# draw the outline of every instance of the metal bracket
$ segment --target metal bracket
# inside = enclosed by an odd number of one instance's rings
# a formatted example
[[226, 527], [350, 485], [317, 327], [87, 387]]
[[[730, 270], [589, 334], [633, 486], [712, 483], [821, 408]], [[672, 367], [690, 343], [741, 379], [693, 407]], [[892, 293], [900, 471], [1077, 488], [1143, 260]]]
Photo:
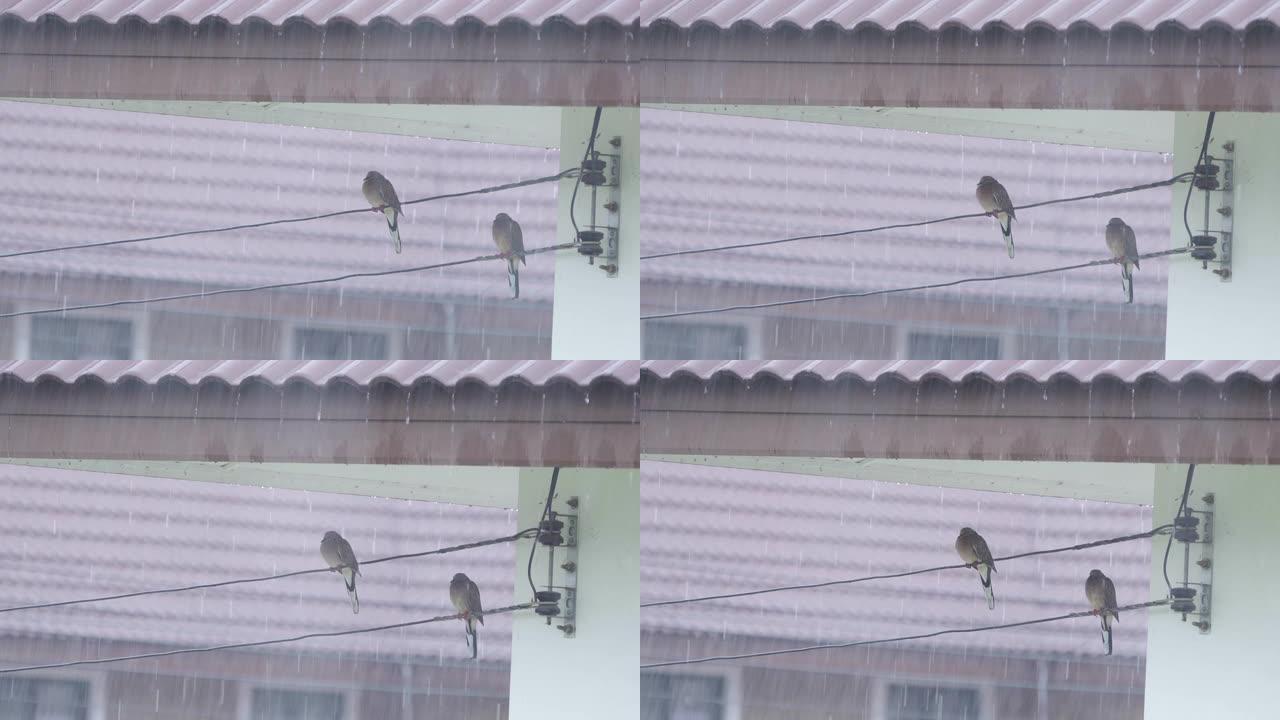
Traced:
[[[1198, 539], [1191, 541], [1182, 541], [1184, 551], [1183, 576], [1180, 591], [1195, 587], [1198, 599], [1193, 610], [1181, 613], [1184, 623], [1190, 613], [1196, 616], [1192, 625], [1198, 628], [1202, 635], [1210, 633], [1211, 627], [1213, 560], [1213, 549], [1215, 529], [1213, 506], [1216, 496], [1212, 493], [1207, 493], [1202, 499], [1205, 506], [1204, 510], [1186, 509], [1186, 514], [1199, 518]], [[1193, 563], [1191, 559], [1193, 545], [1198, 546], [1200, 557]], [[1199, 568], [1199, 582], [1191, 582], [1193, 566]]]
[[551, 626], [553, 617], [559, 622], [555, 627], [568, 639], [576, 636], [576, 622], [578, 563], [578, 517], [579, 497], [573, 496], [566, 501], [569, 512], [551, 511], [549, 521], [564, 523], [560, 543], [549, 546], [546, 582], [546, 589], [558, 593], [563, 602], [555, 615], [545, 615], [547, 624]]
[[618, 276], [621, 187], [621, 136], [616, 136], [607, 141], [614, 151], [610, 152], [591, 151], [585, 161], [580, 182], [589, 187], [590, 211], [588, 221], [579, 225], [579, 236], [575, 239], [579, 253], [587, 257], [589, 264], [595, 265], [596, 256], [601, 259], [600, 268], [611, 278]]
[[[1222, 282], [1230, 282], [1232, 277], [1233, 247], [1233, 224], [1235, 205], [1234, 184], [1234, 160], [1236, 148], [1234, 140], [1222, 143], [1221, 155], [1206, 155], [1205, 161], [1206, 165], [1221, 165], [1221, 178], [1213, 175], [1201, 175], [1195, 179], [1197, 189], [1204, 190], [1203, 228], [1193, 241], [1192, 256], [1200, 260], [1204, 269], [1215, 266], [1211, 271], [1218, 276]], [[1217, 193], [1217, 208], [1211, 211], [1213, 200], [1211, 196]], [[1212, 219], [1213, 214], [1218, 216], [1215, 229]]]

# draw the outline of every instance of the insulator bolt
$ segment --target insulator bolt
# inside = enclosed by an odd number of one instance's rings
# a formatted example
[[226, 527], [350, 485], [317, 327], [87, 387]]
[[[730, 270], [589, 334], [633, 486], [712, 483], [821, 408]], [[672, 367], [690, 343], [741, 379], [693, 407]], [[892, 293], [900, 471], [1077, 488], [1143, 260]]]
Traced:
[[576, 571], [576, 564], [571, 561], [565, 563], [561, 565], [561, 568], [567, 572], [571, 573]]
[[1211, 567], [1211, 562], [1209, 559], [1205, 558], [1197, 561], [1196, 563], [1199, 567], [1203, 569], [1207, 569]]
[[1203, 496], [1202, 500], [1205, 504], [1210, 505], [1214, 504], [1215, 498], [1214, 493], [1207, 493]]

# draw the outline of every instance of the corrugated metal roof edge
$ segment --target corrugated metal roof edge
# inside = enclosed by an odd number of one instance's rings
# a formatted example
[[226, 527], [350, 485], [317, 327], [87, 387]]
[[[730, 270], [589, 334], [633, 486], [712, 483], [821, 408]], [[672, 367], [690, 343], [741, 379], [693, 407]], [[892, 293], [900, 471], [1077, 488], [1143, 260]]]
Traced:
[[889, 379], [909, 385], [921, 384], [933, 380], [956, 386], [975, 381], [982, 381], [995, 386], [1012, 384], [1017, 381], [1024, 381], [1043, 386], [1066, 381], [1082, 386], [1096, 383], [1102, 380], [1111, 380], [1124, 385], [1138, 385], [1146, 381], [1156, 381], [1168, 387], [1184, 386], [1195, 380], [1214, 385], [1225, 386], [1240, 379], [1262, 385], [1276, 384], [1279, 372], [1266, 377], [1247, 371], [1232, 372], [1220, 379], [1199, 371], [1191, 371], [1174, 378], [1162, 374], [1155, 370], [1144, 371], [1133, 377], [1126, 377], [1110, 371], [1102, 371], [1083, 377], [1061, 370], [1039, 377], [1024, 371], [1013, 371], [1003, 376], [993, 375], [980, 370], [968, 371], [955, 378], [940, 371], [927, 371], [917, 376], [891, 371], [868, 377], [849, 369], [829, 376], [807, 369], [788, 374], [780, 374], [766, 369], [757, 371], [745, 376], [730, 368], [723, 368], [706, 375], [684, 368], [667, 373], [659, 373], [645, 366], [641, 370], [642, 380], [646, 378], [663, 381], [684, 378], [704, 382], [725, 376], [744, 382], [765, 378], [789, 384], [805, 377], [828, 383], [853, 380], [869, 386]]
[[446, 388], [455, 388], [473, 384], [495, 389], [516, 384], [535, 389], [563, 385], [589, 390], [602, 385], [616, 385], [624, 388], [636, 386], [637, 380], [627, 380], [611, 374], [602, 374], [593, 377], [584, 384], [566, 375], [557, 374], [540, 383], [520, 375], [507, 376], [494, 383], [474, 374], [466, 374], [451, 383], [432, 376], [420, 376], [406, 384], [389, 375], [379, 374], [363, 382], [348, 375], [338, 375], [327, 378], [322, 384], [301, 376], [290, 376], [281, 381], [275, 381], [261, 374], [252, 374], [238, 379], [229, 379], [217, 376], [205, 376], [193, 383], [176, 374], [166, 374], [151, 380], [134, 373], [126, 373], [112, 380], [98, 375], [80, 375], [70, 382], [54, 373], [46, 372], [29, 379], [12, 372], [0, 372], [0, 384], [11, 381], [26, 385], [34, 385], [49, 382], [68, 386], [96, 384], [104, 387], [132, 382], [148, 386], [172, 382], [188, 387], [203, 387], [213, 385], [235, 388], [260, 383], [277, 389], [299, 384], [316, 388], [327, 387], [343, 384], [357, 388], [369, 388], [385, 383], [404, 389], [430, 385]]
[[779, 20], [767, 26], [750, 19], [740, 19], [726, 25], [707, 19], [699, 19], [685, 26], [669, 18], [640, 18], [641, 28], [670, 28], [681, 30], [715, 29], [722, 31], [745, 29], [761, 32], [792, 30], [808, 33], [834, 29], [846, 32], [877, 30], [883, 33], [893, 33], [908, 30], [933, 34], [959, 29], [973, 33], [983, 33], [995, 30], [1018, 33], [1036, 30], [1046, 30], [1057, 33], [1087, 30], [1103, 33], [1127, 30], [1145, 34], [1170, 29], [1191, 33], [1220, 29], [1232, 33], [1247, 32], [1258, 27], [1280, 29], [1280, 24], [1267, 18], [1255, 18], [1239, 28], [1219, 19], [1210, 19], [1200, 26], [1190, 26], [1177, 20], [1165, 19], [1150, 27], [1128, 20], [1119, 20], [1106, 28], [1085, 20], [1075, 20], [1064, 28], [1042, 20], [1036, 19], [1021, 27], [999, 20], [991, 20], [976, 28], [956, 20], [948, 20], [935, 28], [917, 21], [906, 21], [890, 27], [868, 20], [861, 20], [849, 27], [832, 20], [820, 20], [808, 26], [786, 19]]
[[588, 29], [600, 25], [607, 25], [616, 28], [639, 27], [640, 20], [638, 16], [624, 21], [608, 15], [594, 16], [581, 24], [563, 15], [552, 15], [537, 23], [521, 17], [506, 17], [493, 24], [470, 14], [452, 21], [426, 16], [414, 18], [410, 23], [403, 23], [393, 17], [380, 15], [363, 22], [343, 14], [335, 15], [320, 24], [303, 15], [291, 15], [284, 22], [277, 24], [259, 15], [250, 15], [239, 21], [233, 22], [219, 15], [206, 16], [193, 23], [177, 14], [166, 14], [152, 21], [136, 13], [130, 13], [112, 20], [90, 12], [71, 20], [55, 13], [45, 13], [32, 20], [12, 11], [2, 11], [0, 15], [0, 22], [11, 21], [33, 25], [45, 23], [57, 23], [69, 26], [96, 24], [109, 26], [136, 23], [147, 25], [174, 25], [188, 28], [192, 27], [220, 25], [233, 28], [260, 25], [277, 28], [299, 25], [314, 29], [328, 29], [338, 26], [368, 28], [383, 25], [399, 28], [406, 28], [424, 25], [446, 28], [468, 26], [489, 27], [520, 26], [531, 29], [560, 25], [575, 29]]

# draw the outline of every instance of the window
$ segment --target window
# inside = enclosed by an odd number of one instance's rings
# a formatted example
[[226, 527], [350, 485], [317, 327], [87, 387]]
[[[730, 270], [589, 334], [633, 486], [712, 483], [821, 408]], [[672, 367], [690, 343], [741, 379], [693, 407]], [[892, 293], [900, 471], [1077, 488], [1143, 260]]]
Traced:
[[724, 678], [706, 675], [680, 675], [641, 673], [641, 720], [728, 720], [726, 710], [726, 682]]
[[284, 690], [255, 688], [252, 692], [250, 720], [342, 720], [344, 713], [344, 698], [340, 693]]
[[644, 358], [649, 359], [743, 359], [747, 353], [748, 331], [743, 325], [698, 324], [651, 321], [643, 324], [644, 332]]
[[929, 686], [890, 685], [886, 697], [886, 705], [884, 717], [889, 720], [979, 720], [979, 692], [972, 688], [954, 688]]
[[388, 338], [387, 333], [369, 332], [343, 329], [299, 328], [294, 333], [294, 359], [388, 359]]
[[908, 350], [905, 357], [922, 360], [950, 360], [955, 359], [978, 360], [1000, 359], [1000, 345], [999, 338], [990, 336], [973, 336], [920, 332], [913, 332], [908, 335]]
[[85, 681], [61, 680], [21, 677], [0, 678], [0, 720], [87, 720], [88, 715], [89, 683]]
[[132, 358], [133, 334], [132, 322], [128, 320], [93, 318], [78, 318], [47, 315], [31, 317], [30, 358], [35, 359], [128, 359]]

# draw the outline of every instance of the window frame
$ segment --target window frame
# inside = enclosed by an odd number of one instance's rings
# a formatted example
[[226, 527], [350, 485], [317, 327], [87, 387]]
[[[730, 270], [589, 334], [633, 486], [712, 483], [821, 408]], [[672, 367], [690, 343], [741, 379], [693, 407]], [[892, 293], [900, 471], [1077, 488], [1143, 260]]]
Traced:
[[341, 695], [343, 699], [343, 709], [342, 720], [360, 720], [359, 705], [360, 693], [357, 688], [347, 686], [341, 687], [299, 684], [243, 681], [237, 683], [237, 701], [235, 715], [236, 720], [252, 720], [252, 703], [254, 690], [271, 690], [307, 693], [329, 693]]
[[722, 680], [724, 695], [722, 706], [724, 710], [722, 720], [742, 720], [742, 667], [707, 668], [692, 666], [678, 668], [678, 671], [654, 670], [646, 671], [651, 674], [672, 677], [708, 677]]
[[969, 682], [944, 678], [926, 677], [911, 675], [902, 675], [891, 677], [877, 677], [873, 686], [874, 700], [873, 698], [874, 717], [878, 720], [891, 720], [889, 704], [889, 688], [894, 685], [965, 690], [971, 690], [977, 693], [979, 705], [978, 720], [995, 720], [994, 711], [994, 687], [991, 683], [978, 681]]
[[17, 676], [22, 679], [84, 682], [88, 685], [87, 720], [107, 720], [106, 709], [106, 687], [107, 671], [90, 671], [54, 668]]
[[327, 322], [301, 322], [284, 318], [280, 322], [281, 329], [279, 357], [294, 360], [301, 359], [296, 356], [299, 345], [296, 336], [299, 330], [317, 330], [343, 332], [350, 331], [384, 335], [386, 339], [386, 358], [366, 358], [372, 360], [402, 360], [404, 345], [404, 329], [391, 326], [376, 325], [366, 326]]
[[987, 359], [1007, 359], [1016, 358], [1016, 334], [1007, 330], [1003, 332], [989, 332], [984, 328], [968, 326], [938, 326], [918, 324], [899, 324], [895, 345], [896, 357], [908, 359], [917, 359], [910, 353], [911, 337], [915, 334], [982, 339], [994, 339], [997, 343], [997, 357]]
[[[72, 320], [101, 321], [124, 321], [130, 323], [130, 361], [146, 358], [149, 353], [149, 317], [144, 307], [137, 308], [116, 310], [106, 309], [75, 313], [66, 317]], [[33, 326], [34, 316], [28, 315], [16, 318], [13, 339], [13, 357], [20, 359], [32, 359]], [[43, 307], [24, 302], [17, 302], [14, 307], [15, 311], [37, 310]]]

